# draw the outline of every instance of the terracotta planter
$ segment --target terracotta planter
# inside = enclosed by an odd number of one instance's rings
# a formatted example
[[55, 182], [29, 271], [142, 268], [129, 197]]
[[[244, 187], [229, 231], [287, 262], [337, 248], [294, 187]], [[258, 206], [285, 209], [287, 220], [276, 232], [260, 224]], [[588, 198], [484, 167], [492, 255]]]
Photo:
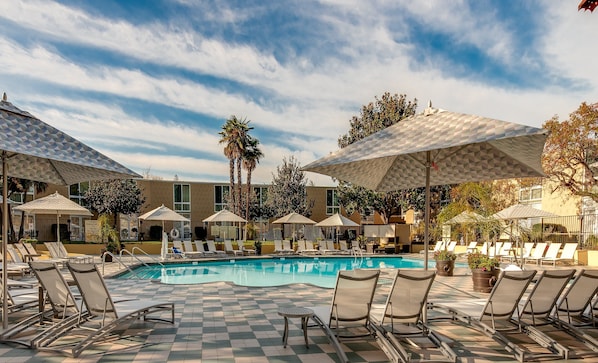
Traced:
[[480, 292], [487, 293], [491, 292], [498, 277], [500, 270], [496, 269], [488, 271], [480, 269], [472, 269], [472, 274], [473, 288], [475, 292]]
[[455, 261], [453, 260], [436, 260], [436, 265], [437, 275], [442, 276], [453, 276], [454, 270]]

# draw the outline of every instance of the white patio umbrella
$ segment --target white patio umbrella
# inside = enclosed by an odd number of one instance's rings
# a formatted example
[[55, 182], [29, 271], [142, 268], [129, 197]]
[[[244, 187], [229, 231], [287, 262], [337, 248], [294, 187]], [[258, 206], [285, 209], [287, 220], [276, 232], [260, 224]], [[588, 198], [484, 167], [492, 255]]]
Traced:
[[[29, 113], [21, 110], [10, 103], [5, 94], [0, 102], [0, 155], [2, 159], [3, 193], [3, 212], [8, 210], [8, 185], [7, 180], [8, 176], [61, 185], [67, 185], [85, 181], [107, 179], [140, 178], [141, 176], [95, 150], [33, 116]], [[8, 213], [4, 212], [2, 226], [2, 257], [6, 262], [6, 243], [8, 239]], [[8, 327], [7, 310], [7, 304], [2, 304], [2, 324], [4, 330]], [[7, 301], [7, 274], [2, 273], [3, 288], [2, 295], [3, 301]]]
[[316, 226], [323, 227], [335, 227], [336, 230], [340, 227], [359, 227], [359, 224], [346, 217], [345, 217], [338, 213], [337, 213], [315, 224]]
[[[521, 204], [517, 204], [506, 208], [494, 214], [492, 217], [496, 219], [502, 220], [509, 221], [510, 229], [509, 239], [511, 239], [513, 234], [513, 225], [515, 221], [524, 219], [533, 218], [555, 217], [558, 215], [549, 212], [532, 207], [528, 205]], [[517, 257], [515, 253], [515, 261], [517, 261]], [[517, 249], [514, 250], [516, 253]]]
[[226, 209], [223, 209], [208, 217], [203, 220], [204, 223], [229, 222], [234, 223], [241, 223], [247, 222], [245, 219]]
[[57, 241], [60, 242], [60, 217], [64, 215], [91, 216], [93, 215], [88, 209], [55, 192], [55, 193], [49, 195], [29, 202], [13, 208], [12, 210], [24, 212], [29, 215], [46, 214], [56, 214], [57, 228]]
[[[487, 118], [435, 109], [430, 106], [423, 113], [412, 116], [305, 166], [302, 170], [323, 174], [377, 191], [389, 191], [421, 187], [425, 187], [424, 249], [428, 248], [429, 241], [430, 207], [430, 185], [456, 184], [464, 182], [522, 177], [543, 176], [541, 156], [546, 138], [547, 130]], [[425, 254], [425, 269], [428, 264], [428, 254]]]
[[293, 240], [295, 240], [295, 226], [298, 225], [312, 224], [316, 224], [316, 222], [302, 215], [295, 212], [291, 212], [291, 213], [279, 218], [272, 222], [274, 224], [291, 224], [293, 232]]
[[161, 206], [154, 209], [138, 217], [140, 218], [138, 219], [145, 220], [162, 221], [162, 233], [161, 258], [165, 260], [166, 256], [168, 247], [168, 238], [165, 232], [164, 227], [164, 221], [172, 221], [189, 222], [190, 220], [162, 204]]

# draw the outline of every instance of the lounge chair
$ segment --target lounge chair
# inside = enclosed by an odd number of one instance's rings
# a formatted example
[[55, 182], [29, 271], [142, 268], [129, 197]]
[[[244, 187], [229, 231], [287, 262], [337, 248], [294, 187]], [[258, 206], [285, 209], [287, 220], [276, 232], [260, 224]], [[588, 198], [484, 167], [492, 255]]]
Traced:
[[192, 258], [198, 258], [204, 256], [204, 254], [201, 249], [194, 250], [192, 241], [188, 240], [184, 240], [183, 243], [184, 253], [185, 257]]
[[[337, 337], [353, 337], [358, 336], [371, 335], [370, 320], [370, 310], [380, 272], [379, 270], [342, 270], [338, 272], [336, 284], [332, 300], [331, 305], [314, 307], [314, 319], [320, 326], [325, 325], [331, 328]], [[365, 334], [357, 334], [347, 331], [357, 327], [366, 329]]]
[[[439, 301], [430, 303], [429, 308], [443, 310], [454, 321], [459, 321], [485, 334], [501, 344], [517, 358], [520, 363], [526, 359], [526, 351], [507, 338], [501, 331], [508, 331], [519, 332], [519, 326], [511, 322], [513, 315], [518, 316], [519, 303], [528, 286], [536, 274], [536, 270], [528, 270], [524, 271], [502, 271], [487, 300]], [[447, 316], [440, 316], [433, 319], [442, 319]]]
[[319, 250], [315, 248], [314, 247], [313, 241], [307, 240], [305, 242], [305, 247], [304, 254], [318, 254], [319, 252]]
[[[8, 301], [7, 306], [7, 312], [13, 312], [35, 307], [37, 307], [39, 303], [39, 296], [36, 289], [25, 288], [27, 289], [7, 289], [7, 297]], [[2, 282], [0, 279], [0, 288], [2, 288]], [[4, 303], [0, 300], [0, 306]]]
[[502, 260], [508, 260], [510, 264], [515, 261], [519, 261], [523, 262], [525, 259], [530, 257], [534, 246], [534, 242], [527, 242], [523, 244], [523, 248], [518, 247], [516, 248], [511, 248], [511, 254], [507, 255], [501, 257]]
[[351, 254], [352, 250], [348, 248], [347, 241], [345, 240], [339, 240], [339, 253], [344, 254]]
[[63, 267], [67, 265], [66, 264], [70, 259], [67, 255], [63, 255], [60, 250], [57, 244], [57, 242], [44, 242], [44, 244], [48, 251], [50, 255], [51, 259], [58, 263], [60, 263]]
[[512, 249], [512, 242], [504, 242], [501, 247], [500, 251], [497, 253], [496, 257], [501, 258], [501, 259], [506, 257], [510, 256]]
[[539, 261], [544, 257], [546, 250], [547, 243], [543, 242], [538, 242], [530, 256], [525, 258], [522, 262], [527, 263], [528, 261], [532, 261], [536, 263], [534, 264], [539, 264]]
[[429, 253], [433, 253], [441, 250], [444, 249], [445, 244], [444, 241], [437, 241], [433, 249], [431, 250], [424, 250], [420, 251], [420, 254]]
[[233, 248], [232, 241], [230, 240], [224, 240], [224, 244], [225, 252], [228, 254], [232, 254], [235, 256], [240, 255], [242, 256], [243, 255], [243, 251], [236, 249]]
[[503, 242], [497, 241], [499, 242], [495, 242], [493, 246], [489, 246], [488, 249], [488, 254], [490, 257], [494, 257], [498, 258], [500, 256], [500, 252], [502, 248]]
[[242, 253], [244, 255], [252, 255], [250, 254], [256, 255], [256, 250], [254, 249], [246, 248], [245, 245], [245, 240], [237, 240], [237, 244], [238, 248]]
[[215, 254], [217, 256], [222, 257], [226, 256], [226, 252], [221, 250], [219, 250], [216, 248], [214, 240], [207, 240], [208, 252], [211, 253]]
[[[70, 318], [67, 324], [60, 324], [54, 329], [59, 333], [47, 339], [43, 339], [38, 342], [38, 349], [58, 351], [77, 358], [82, 351], [94, 343], [102, 340], [109, 334], [114, 332], [116, 327], [128, 320], [142, 318], [146, 320], [153, 320], [166, 322], [174, 324], [174, 303], [149, 300], [131, 300], [114, 302], [106, 286], [105, 282], [95, 264], [83, 263], [69, 263], [67, 265], [81, 294], [83, 306], [79, 308], [79, 314], [85, 323], [85, 335], [80, 339], [76, 339], [73, 344], [66, 347], [60, 343], [58, 347], [52, 347], [51, 343], [62, 337], [79, 324], [73, 324]], [[164, 312], [169, 312], [169, 318], [165, 319], [160, 316]], [[158, 312], [160, 317], [151, 317]], [[100, 326], [96, 329], [92, 329], [92, 325]], [[70, 341], [69, 337], [64, 338]]]
[[283, 253], [286, 253], [291, 254], [295, 252], [292, 246], [292, 244], [290, 240], [283, 240], [282, 243], [283, 249]]
[[70, 259], [68, 260], [74, 262], [78, 262], [93, 263], [94, 259], [94, 256], [85, 254], [73, 253], [68, 253], [62, 241], [58, 242], [59, 241], [55, 242], [58, 250], [61, 256], [62, 257]]
[[477, 252], [477, 245], [478, 245], [477, 241], [474, 241], [470, 242], [466, 250], [466, 254]]
[[8, 258], [10, 259], [8, 266], [14, 270], [20, 270], [24, 273], [28, 272], [29, 270], [29, 265], [23, 261], [21, 257], [12, 244], [7, 244], [6, 246], [6, 250], [8, 254]]
[[581, 269], [577, 274], [574, 280], [569, 287], [558, 301], [555, 313], [555, 318], [573, 326], [596, 326], [595, 317], [595, 308], [591, 306], [593, 299], [598, 291], [598, 270], [587, 270]]
[[340, 250], [338, 248], [337, 249], [333, 240], [329, 240], [326, 242], [328, 253], [332, 253], [335, 254], [340, 253]]
[[169, 249], [168, 257], [177, 258], [185, 258], [184, 249], [181, 240], [173, 240], [173, 247]]
[[538, 262], [541, 266], [543, 260], [551, 260], [551, 261], [556, 259], [559, 253], [561, 247], [561, 243], [552, 242], [549, 246], [545, 254]]
[[283, 253], [283, 249], [282, 240], [274, 240], [274, 253], [282, 254]]
[[427, 297], [435, 277], [435, 271], [413, 270], [397, 270], [385, 306], [373, 305], [371, 313], [372, 326], [376, 333], [376, 338], [383, 351], [394, 361], [406, 362], [410, 361], [410, 355], [398, 339], [407, 337], [420, 336], [426, 337], [435, 344], [446, 357], [448, 361], [456, 362], [456, 355], [449, 346], [427, 327], [423, 320], [423, 315], [426, 308]]
[[298, 240], [297, 243], [297, 251], [295, 251], [299, 254], [304, 254], [306, 249], [306, 241], [304, 240]]
[[193, 242], [195, 245], [195, 247], [197, 251], [201, 252], [204, 257], [211, 256], [215, 256], [216, 253], [205, 249], [204, 244], [205, 243], [201, 240], [196, 240]]
[[[338, 340], [339, 337], [355, 337], [372, 334], [370, 323], [370, 312], [373, 298], [380, 272], [379, 270], [343, 270], [338, 272], [336, 284], [331, 304], [332, 305], [311, 307], [314, 312], [313, 321], [323, 330], [336, 351], [341, 362], [349, 362], [349, 361]], [[340, 335], [341, 330], [352, 329], [360, 329], [365, 328], [366, 334], [353, 335]]]
[[555, 256], [553, 257], [547, 256], [540, 260], [540, 265], [542, 265], [546, 262], [552, 262], [554, 268], [557, 262], [574, 262], [575, 252], [577, 249], [578, 243], [565, 243], [565, 244], [561, 252], [559, 257]]
[[450, 241], [446, 246], [446, 250], [449, 252], [454, 253], [455, 249], [457, 245], [457, 242], [455, 241]]

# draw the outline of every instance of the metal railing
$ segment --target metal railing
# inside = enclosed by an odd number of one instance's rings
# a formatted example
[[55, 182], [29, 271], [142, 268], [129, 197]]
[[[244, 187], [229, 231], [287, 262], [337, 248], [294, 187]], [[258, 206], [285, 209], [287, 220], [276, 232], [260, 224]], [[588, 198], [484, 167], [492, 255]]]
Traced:
[[539, 219], [533, 219], [522, 226], [524, 232], [521, 236], [523, 240], [540, 241], [548, 241], [560, 243], [569, 243], [574, 242], [579, 244], [579, 248], [598, 248], [598, 214], [585, 214], [587, 215], [569, 216], [547, 217]]

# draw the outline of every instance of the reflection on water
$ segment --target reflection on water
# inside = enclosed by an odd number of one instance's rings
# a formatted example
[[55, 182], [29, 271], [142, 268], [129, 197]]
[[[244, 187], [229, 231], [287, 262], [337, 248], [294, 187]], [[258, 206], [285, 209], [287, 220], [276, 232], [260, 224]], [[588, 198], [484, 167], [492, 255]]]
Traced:
[[333, 288], [335, 284], [338, 271], [362, 268], [423, 268], [423, 261], [406, 259], [399, 257], [367, 257], [355, 258], [351, 257], [331, 258], [319, 258], [281, 258], [237, 260], [233, 259], [223, 261], [168, 264], [163, 267], [159, 265], [143, 266], [135, 270], [135, 275], [128, 273], [120, 276], [119, 278], [131, 278], [140, 277], [146, 279], [161, 279], [162, 283], [173, 284], [193, 284], [223, 281], [231, 282], [238, 285], [258, 287], [269, 286], [277, 286], [296, 283], [307, 283], [322, 287]]

